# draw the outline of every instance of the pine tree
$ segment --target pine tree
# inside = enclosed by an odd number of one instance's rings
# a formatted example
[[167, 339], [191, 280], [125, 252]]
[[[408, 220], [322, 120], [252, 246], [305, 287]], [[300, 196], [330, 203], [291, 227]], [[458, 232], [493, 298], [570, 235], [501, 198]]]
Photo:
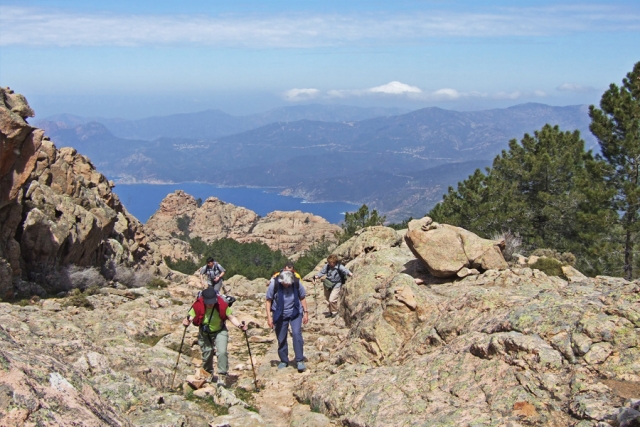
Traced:
[[485, 175], [478, 170], [464, 182], [460, 183], [456, 192], [451, 188], [440, 204], [429, 214], [434, 220], [460, 226], [487, 237], [507, 231], [518, 233], [527, 248], [552, 248], [562, 251], [571, 251], [580, 257], [582, 267], [592, 274], [600, 273], [609, 268], [610, 261], [605, 257], [593, 260], [602, 253], [596, 249], [604, 237], [603, 221], [608, 220], [613, 213], [607, 208], [610, 195], [602, 178], [603, 163], [594, 158], [591, 153], [584, 151], [584, 144], [578, 132], [561, 132], [558, 127], [546, 125], [532, 136], [526, 135], [519, 143], [516, 139], [509, 142], [509, 150], [503, 151], [495, 160]]
[[602, 155], [611, 167], [606, 174], [606, 180], [614, 186], [617, 191], [612, 204], [613, 209], [620, 213], [619, 222], [625, 234], [624, 243], [624, 276], [629, 280], [633, 279], [634, 253], [634, 244], [635, 236], [640, 226], [639, 218], [640, 202], [640, 62], [637, 62], [633, 69], [623, 80], [622, 88], [612, 83], [607, 91], [602, 96], [599, 109], [592, 105], [589, 112], [592, 121], [589, 129], [597, 138], [601, 148]]
[[344, 242], [354, 235], [356, 231], [366, 227], [381, 225], [386, 221], [386, 216], [380, 216], [375, 209], [370, 212], [367, 205], [363, 204], [356, 212], [351, 213], [347, 212], [343, 223], [341, 225], [343, 231], [337, 234], [340, 243]]

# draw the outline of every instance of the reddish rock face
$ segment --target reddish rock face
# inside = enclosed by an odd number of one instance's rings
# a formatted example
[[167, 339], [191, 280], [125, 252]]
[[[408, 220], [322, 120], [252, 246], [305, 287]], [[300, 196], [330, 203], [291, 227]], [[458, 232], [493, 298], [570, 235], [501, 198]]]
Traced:
[[169, 243], [178, 241], [173, 236], [182, 234], [179, 223], [187, 224], [190, 237], [199, 237], [208, 243], [221, 238], [232, 238], [241, 242], [259, 241], [268, 245], [271, 249], [280, 250], [287, 256], [295, 258], [308, 249], [313, 243], [324, 239], [335, 240], [334, 234], [341, 229], [337, 225], [331, 224], [323, 218], [312, 214], [299, 211], [289, 212], [275, 211], [262, 218], [251, 210], [224, 202], [214, 197], [209, 197], [199, 208], [194, 197], [181, 190], [177, 190], [162, 201], [159, 210], [145, 223], [145, 230], [155, 244], [163, 249], [163, 256], [172, 256], [175, 252], [170, 249], [173, 245]]
[[71, 148], [58, 149], [44, 134], [43, 130], [32, 127], [24, 120], [34, 115], [25, 98], [7, 88], [0, 88], [0, 133], [1, 137], [0, 162], [0, 299], [12, 298], [21, 286], [29, 293], [57, 292], [64, 289], [63, 281], [58, 275], [61, 268], [70, 264], [85, 267], [91, 266], [101, 268], [110, 263], [132, 267], [152, 266], [157, 273], [161, 269], [162, 260], [154, 258], [140, 223], [129, 214], [112, 191], [113, 184], [97, 171], [89, 159]]

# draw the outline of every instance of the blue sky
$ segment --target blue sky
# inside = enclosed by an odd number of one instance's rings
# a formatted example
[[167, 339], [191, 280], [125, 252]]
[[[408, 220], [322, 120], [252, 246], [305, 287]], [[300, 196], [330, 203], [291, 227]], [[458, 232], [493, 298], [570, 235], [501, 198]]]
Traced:
[[640, 1], [594, 1], [572, 2], [538, 1], [431, 1], [421, 0], [370, 1], [351, 0], [257, 1], [253, 0], [157, 1], [0, 0], [0, 83], [26, 95], [39, 117], [65, 112], [82, 115], [133, 118], [217, 108], [235, 114], [248, 114], [280, 106], [310, 103], [334, 103], [365, 106], [393, 106], [411, 109], [432, 106], [461, 110], [502, 107], [525, 102], [540, 102], [555, 105], [596, 103], [610, 82], [618, 83], [640, 58]]

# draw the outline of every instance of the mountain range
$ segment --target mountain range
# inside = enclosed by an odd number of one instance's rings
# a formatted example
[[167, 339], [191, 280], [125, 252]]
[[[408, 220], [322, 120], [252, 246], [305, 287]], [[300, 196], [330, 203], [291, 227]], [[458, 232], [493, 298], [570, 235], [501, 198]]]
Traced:
[[289, 107], [251, 116], [231, 116], [218, 110], [131, 121], [110, 119], [103, 120], [62, 115], [37, 122], [57, 144], [71, 146], [89, 157], [97, 167], [109, 176], [125, 182], [174, 182], [199, 181], [228, 186], [279, 187], [284, 194], [300, 196], [312, 201], [344, 201], [369, 204], [395, 221], [411, 216], [421, 216], [439, 201], [447, 189], [480, 168], [490, 165], [493, 158], [508, 147], [509, 140], [533, 132], [546, 124], [558, 125], [563, 130], [580, 130], [588, 148], [596, 147], [595, 140], [588, 131], [589, 119], [586, 106], [559, 107], [530, 103], [502, 109], [464, 112], [427, 108], [401, 114], [394, 110], [320, 105]]

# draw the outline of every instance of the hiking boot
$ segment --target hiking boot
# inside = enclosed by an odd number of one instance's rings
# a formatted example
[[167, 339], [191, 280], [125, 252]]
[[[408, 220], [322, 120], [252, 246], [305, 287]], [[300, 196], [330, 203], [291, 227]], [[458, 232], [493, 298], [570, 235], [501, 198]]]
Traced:
[[302, 372], [306, 370], [306, 366], [305, 366], [304, 362], [300, 361], [298, 362], [297, 363], [297, 368], [298, 372]]
[[279, 369], [284, 369], [288, 367], [288, 363], [282, 362], [281, 361], [278, 365], [278, 369], [281, 370]]
[[217, 385], [222, 387], [226, 387], [226, 379], [227, 375], [225, 374], [219, 374], [218, 377], [217, 381]]
[[336, 313], [332, 313], [329, 317], [334, 318], [338, 316], [338, 312], [334, 312]]

